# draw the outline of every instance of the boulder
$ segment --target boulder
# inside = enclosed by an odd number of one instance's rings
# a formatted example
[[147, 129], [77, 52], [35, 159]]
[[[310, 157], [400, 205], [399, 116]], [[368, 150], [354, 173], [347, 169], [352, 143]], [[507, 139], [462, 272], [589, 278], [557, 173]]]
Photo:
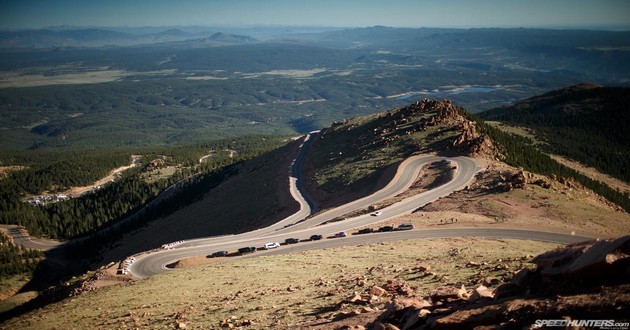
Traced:
[[526, 268], [523, 268], [515, 273], [510, 282], [519, 286], [524, 286], [528, 284], [536, 274], [532, 271]]
[[480, 285], [473, 290], [469, 298], [470, 303], [471, 302], [475, 302], [482, 299], [493, 299], [494, 295], [486, 286]]
[[425, 263], [422, 263], [413, 269], [418, 272], [425, 272], [425, 273], [431, 270], [431, 266]]
[[542, 254], [532, 259], [532, 263], [536, 264], [541, 274], [546, 277], [561, 278], [594, 278], [609, 277], [616, 274], [621, 275], [626, 272], [630, 263], [630, 236], [626, 236], [615, 239], [596, 241], [591, 241], [573, 244]]
[[447, 302], [451, 300], [465, 300], [468, 298], [468, 294], [463, 284], [461, 287], [451, 286], [445, 286], [439, 287], [431, 291], [429, 296], [434, 305], [438, 302]]
[[416, 329], [420, 326], [426, 322], [426, 320], [431, 313], [431, 311], [427, 309], [411, 309], [404, 314], [399, 323], [401, 326], [401, 330]]
[[377, 322], [374, 323], [371, 328], [373, 330], [400, 330], [399, 328], [391, 324], [390, 323], [377, 321]]
[[499, 279], [498, 279], [494, 277], [486, 277], [482, 280], [482, 284], [487, 287], [490, 286], [497, 284], [500, 282]]
[[373, 295], [378, 296], [382, 296], [386, 294], [387, 292], [386, 290], [378, 286], [373, 286], [369, 291], [370, 294]]
[[494, 298], [497, 299], [501, 299], [503, 298], [516, 296], [520, 295], [524, 293], [524, 289], [522, 287], [512, 283], [505, 283], [497, 287], [494, 291]]
[[403, 295], [411, 296], [415, 293], [415, 289], [405, 282], [401, 282], [393, 280], [388, 280], [387, 282], [382, 288], [388, 292], [397, 293]]

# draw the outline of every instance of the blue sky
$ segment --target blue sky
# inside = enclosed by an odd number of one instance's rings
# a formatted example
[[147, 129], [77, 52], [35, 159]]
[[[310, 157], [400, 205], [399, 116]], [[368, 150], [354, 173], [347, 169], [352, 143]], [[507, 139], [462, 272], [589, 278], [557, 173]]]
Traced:
[[275, 25], [324, 26], [352, 27], [380, 25], [411, 27], [538, 27], [583, 28], [630, 28], [630, 0], [387, 0], [184, 0], [0, 0], [0, 29], [17, 29], [64, 25], [83, 26], [164, 26]]

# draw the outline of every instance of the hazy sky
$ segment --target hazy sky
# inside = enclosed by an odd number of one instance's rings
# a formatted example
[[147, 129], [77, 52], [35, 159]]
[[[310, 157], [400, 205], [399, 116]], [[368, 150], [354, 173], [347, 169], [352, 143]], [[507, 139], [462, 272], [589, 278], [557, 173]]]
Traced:
[[545, 27], [630, 28], [630, 0], [386, 0], [168, 0], [0, 0], [0, 28], [35, 28], [64, 25], [85, 26], [156, 26], [197, 25], [211, 26], [224, 25], [295, 25], [351, 27], [380, 25], [414, 27]]

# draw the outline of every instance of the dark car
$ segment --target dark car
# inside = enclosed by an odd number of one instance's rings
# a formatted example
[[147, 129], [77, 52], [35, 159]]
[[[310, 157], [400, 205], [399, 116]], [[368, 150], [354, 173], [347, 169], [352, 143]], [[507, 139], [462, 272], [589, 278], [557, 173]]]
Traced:
[[379, 228], [378, 231], [381, 232], [390, 232], [394, 230], [394, 227], [392, 226], [386, 226]]
[[228, 251], [219, 251], [212, 253], [213, 254], [207, 256], [208, 258], [223, 257], [228, 255]]
[[413, 224], [400, 224], [397, 228], [397, 230], [409, 230], [414, 229], [414, 228]]
[[360, 230], [356, 233], [360, 234], [364, 234], [373, 233], [374, 231], [374, 229], [372, 228], [365, 228]]
[[252, 253], [256, 251], [258, 249], [255, 247], [243, 247], [238, 249], [238, 253], [242, 255], [243, 254]]
[[311, 237], [310, 235], [310, 240], [312, 241], [319, 240], [323, 239], [323, 236], [321, 235], [312, 235]]
[[285, 241], [286, 244], [294, 244], [299, 243], [299, 239], [295, 238], [287, 238]]

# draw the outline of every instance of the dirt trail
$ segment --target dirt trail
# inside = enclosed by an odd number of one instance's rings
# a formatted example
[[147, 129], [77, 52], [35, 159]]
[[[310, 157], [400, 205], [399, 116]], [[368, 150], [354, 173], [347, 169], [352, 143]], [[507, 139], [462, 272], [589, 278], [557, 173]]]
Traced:
[[630, 185], [618, 179], [606, 174], [599, 171], [595, 168], [585, 166], [580, 163], [558, 155], [550, 154], [550, 157], [558, 162], [591, 178], [598, 181], [602, 182], [607, 185], [613, 188], [618, 190], [623, 193], [630, 192]]
[[125, 166], [120, 167], [112, 170], [108, 175], [100, 179], [91, 185], [79, 187], [72, 187], [69, 189], [60, 193], [55, 193], [55, 195], [61, 194], [74, 195], [80, 195], [84, 193], [93, 189], [98, 186], [101, 186], [113, 180], [116, 175], [128, 169], [138, 166], [142, 157], [141, 155], [132, 155], [132, 160], [130, 164]]

